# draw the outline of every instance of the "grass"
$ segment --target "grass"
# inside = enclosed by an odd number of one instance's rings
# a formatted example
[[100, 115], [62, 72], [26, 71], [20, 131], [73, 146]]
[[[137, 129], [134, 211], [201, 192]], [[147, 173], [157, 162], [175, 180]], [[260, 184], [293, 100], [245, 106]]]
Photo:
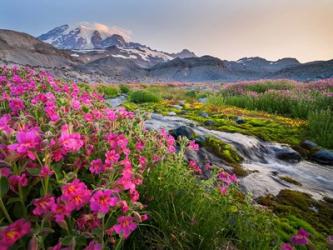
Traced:
[[199, 181], [190, 171], [183, 162], [183, 157], [178, 157], [175, 161], [162, 164], [153, 169], [145, 178], [145, 184], [141, 187], [140, 192], [146, 201], [151, 219], [150, 223], [141, 226], [127, 245], [126, 249], [221, 249], [228, 244], [232, 244], [238, 249], [272, 249], [279, 244], [279, 236], [275, 234], [273, 222], [274, 215], [253, 207], [235, 188], [229, 196], [222, 197], [214, 186], [215, 180]]
[[98, 85], [97, 87], [97, 91], [105, 97], [103, 98], [107, 98], [105, 99], [116, 97], [119, 93], [119, 92], [118, 88], [114, 87], [115, 86], [105, 85]]
[[328, 110], [314, 111], [309, 114], [308, 121], [308, 128], [307, 133], [309, 137], [322, 146], [329, 148], [333, 148], [333, 115], [331, 110], [327, 109]]
[[308, 125], [306, 129], [308, 131], [304, 135], [305, 139], [310, 139], [316, 142], [321, 146], [329, 148], [333, 148], [333, 131], [332, 127], [333, 115], [333, 103], [331, 82], [323, 84], [298, 84], [291, 82], [278, 81], [276, 82], [270, 82], [248, 83], [230, 85], [223, 88], [219, 94], [210, 95], [207, 102], [211, 105], [222, 107], [229, 106], [233, 106], [255, 111], [264, 111], [273, 114], [283, 115], [287, 117], [306, 120]]

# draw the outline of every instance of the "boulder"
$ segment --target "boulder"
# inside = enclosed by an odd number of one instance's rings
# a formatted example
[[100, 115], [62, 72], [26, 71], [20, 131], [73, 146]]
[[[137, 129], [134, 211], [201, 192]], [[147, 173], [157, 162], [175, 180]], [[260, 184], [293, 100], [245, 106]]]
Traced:
[[245, 120], [243, 118], [239, 117], [237, 117], [235, 121], [237, 124], [244, 124], [245, 122]]
[[312, 160], [321, 164], [329, 165], [333, 166], [333, 151], [328, 150], [324, 149], [320, 149], [320, 150], [313, 154], [311, 158]]
[[181, 100], [178, 102], [180, 106], [185, 106], [185, 101], [183, 100]]
[[169, 111], [168, 116], [176, 116], [176, 113], [174, 112], [170, 112]]
[[205, 112], [201, 112], [198, 114], [202, 117], [207, 118], [209, 117], [209, 114]]
[[306, 140], [301, 143], [301, 147], [303, 147], [305, 149], [309, 150], [313, 150], [318, 148], [318, 145], [315, 143], [309, 140]]
[[208, 120], [204, 122], [204, 125], [207, 126], [211, 126], [215, 125], [215, 122], [212, 120]]
[[206, 139], [206, 137], [204, 136], [199, 136], [195, 138], [195, 142], [201, 146], [204, 146]]
[[197, 100], [201, 103], [206, 103], [208, 99], [209, 98], [203, 97], [205, 98], [200, 98]]
[[301, 158], [300, 154], [296, 151], [292, 149], [288, 148], [277, 148], [273, 150], [275, 150], [275, 154], [276, 158], [280, 159], [280, 160], [292, 163], [298, 162], [302, 159]]
[[187, 126], [181, 126], [173, 130], [169, 131], [171, 135], [177, 139], [179, 137], [185, 137], [191, 140], [192, 139], [193, 139], [195, 135], [194, 130]]

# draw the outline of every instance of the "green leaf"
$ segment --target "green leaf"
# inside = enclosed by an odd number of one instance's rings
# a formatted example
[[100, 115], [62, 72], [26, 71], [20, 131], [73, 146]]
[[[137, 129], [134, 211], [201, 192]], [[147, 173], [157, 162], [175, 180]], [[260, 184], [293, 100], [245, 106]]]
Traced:
[[38, 176], [40, 173], [40, 169], [38, 168], [28, 168], [27, 170], [30, 174], [30, 175], [34, 176]]
[[67, 236], [65, 236], [65, 237], [61, 239], [61, 243], [66, 246], [70, 245], [72, 242], [73, 236], [69, 235]]
[[20, 202], [20, 199], [17, 197], [11, 197], [13, 198], [9, 198], [7, 201], [7, 205], [18, 202]]
[[8, 181], [7, 178], [2, 176], [1, 178], [0, 176], [0, 198], [4, 197], [7, 193], [9, 189]]

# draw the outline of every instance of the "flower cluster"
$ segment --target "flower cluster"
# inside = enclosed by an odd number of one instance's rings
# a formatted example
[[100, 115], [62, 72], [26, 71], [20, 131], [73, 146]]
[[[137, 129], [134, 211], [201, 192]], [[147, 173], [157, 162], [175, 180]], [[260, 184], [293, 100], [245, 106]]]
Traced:
[[299, 229], [297, 233], [291, 237], [290, 242], [291, 243], [283, 243], [280, 248], [282, 249], [280, 250], [293, 250], [294, 248], [294, 246], [304, 246], [308, 244], [309, 243], [309, 239], [310, 235], [305, 229], [301, 228], [302, 229]]
[[[59, 81], [46, 72], [36, 72], [30, 68], [0, 67], [0, 74], [0, 168], [1, 194], [0, 211], [5, 216], [0, 223], [0, 249], [8, 249], [16, 244], [27, 247], [29, 241], [41, 241], [45, 248], [62, 249], [71, 248], [71, 242], [64, 241], [63, 237], [86, 237], [86, 241], [76, 240], [77, 248], [96, 249], [117, 247], [122, 242], [121, 238], [127, 238], [147, 216], [142, 211], [138, 186], [142, 184], [145, 172], [176, 151], [174, 138], [165, 132], [146, 131], [142, 125], [142, 120], [133, 113], [121, 108], [115, 110], [108, 107], [101, 96], [95, 93], [92, 87], [86, 86], [81, 88], [78, 84]], [[44, 242], [45, 237], [58, 240], [58, 244], [51, 246], [48, 240]], [[100, 232], [97, 228], [106, 229], [102, 240]], [[19, 215], [22, 219], [13, 222]]]
[[238, 182], [237, 176], [234, 174], [230, 174], [224, 171], [221, 171], [217, 176], [217, 180], [218, 180], [220, 184], [219, 186], [219, 190], [222, 195], [226, 195], [228, 193], [229, 187], [233, 184], [237, 184]]

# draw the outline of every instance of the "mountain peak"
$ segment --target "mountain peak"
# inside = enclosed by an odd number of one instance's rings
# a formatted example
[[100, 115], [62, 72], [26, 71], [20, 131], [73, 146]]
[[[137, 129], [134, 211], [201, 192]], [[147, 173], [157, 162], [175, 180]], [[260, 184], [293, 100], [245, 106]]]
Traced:
[[104, 24], [92, 22], [77, 22], [79, 23], [61, 25], [38, 37], [38, 39], [51, 44], [58, 48], [65, 49], [89, 49], [102, 48], [106, 47], [125, 43], [129, 43], [130, 39], [130, 32], [122, 28], [116, 27], [117, 26], [110, 27]]
[[97, 31], [102, 37], [104, 39], [111, 36], [116, 35], [123, 37], [126, 42], [130, 42], [130, 33], [129, 31], [119, 27], [115, 26], [110, 27], [104, 24], [94, 22], [90, 22], [82, 21], [83, 22], [79, 22], [68, 25], [69, 27], [68, 31], [74, 30], [76, 29], [80, 29], [81, 33], [86, 33], [90, 34]]

